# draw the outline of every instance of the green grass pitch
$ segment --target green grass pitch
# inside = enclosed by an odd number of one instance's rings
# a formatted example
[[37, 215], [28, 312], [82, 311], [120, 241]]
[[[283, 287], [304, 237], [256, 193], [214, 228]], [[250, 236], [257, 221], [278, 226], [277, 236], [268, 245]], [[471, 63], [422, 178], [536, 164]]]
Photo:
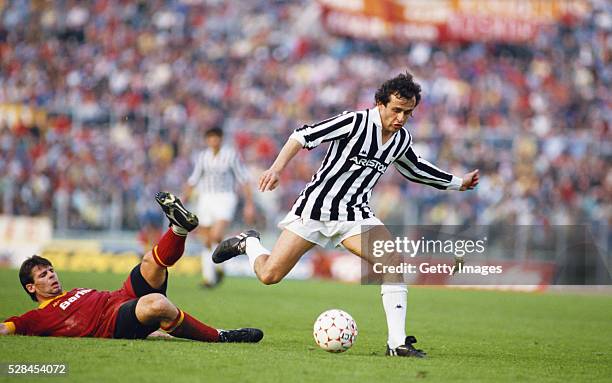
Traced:
[[[205, 322], [220, 328], [254, 326], [262, 328], [266, 335], [260, 345], [210, 344], [179, 340], [153, 340], [135, 341], [82, 338], [0, 337], [0, 363], [17, 362], [64, 362], [69, 364], [69, 376], [48, 378], [54, 381], [163, 382], [319, 382], [494, 381], [570, 381], [611, 381], [612, 375], [612, 297], [602, 296], [455, 290], [436, 288], [409, 288], [408, 322], [409, 334], [414, 334], [430, 356], [423, 360], [384, 357], [386, 326], [378, 287], [353, 285], [316, 281], [285, 281], [275, 286], [262, 286], [255, 279], [229, 278], [216, 290], [203, 290], [196, 287], [197, 279], [171, 276], [168, 297], [180, 307]], [[355, 318], [360, 332], [356, 343], [347, 353], [331, 354], [317, 348], [312, 337], [312, 325], [318, 314], [329, 308], [343, 308]], [[34, 308], [19, 284], [16, 270], [1, 269], [0, 274], [0, 317], [4, 318]], [[87, 287], [112, 290], [120, 286], [125, 276], [110, 274], [59, 272], [64, 288]], [[27, 381], [32, 379], [0, 376], [0, 381]]]

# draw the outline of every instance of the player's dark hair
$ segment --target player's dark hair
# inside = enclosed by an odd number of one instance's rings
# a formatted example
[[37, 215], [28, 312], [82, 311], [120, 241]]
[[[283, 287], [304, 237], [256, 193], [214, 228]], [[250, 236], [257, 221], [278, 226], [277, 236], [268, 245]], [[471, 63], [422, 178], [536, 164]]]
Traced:
[[221, 128], [217, 127], [215, 127], [208, 129], [205, 133], [205, 137], [214, 136], [223, 137], [223, 131]]
[[37, 302], [36, 295], [37, 294], [29, 292], [26, 288], [26, 284], [34, 283], [34, 281], [32, 273], [32, 269], [37, 266], [52, 266], [51, 262], [48, 259], [35, 255], [31, 257], [26, 259], [22, 264], [19, 271], [19, 278], [23, 288], [33, 301]]
[[415, 106], [419, 104], [421, 97], [421, 88], [419, 84], [415, 82], [412, 74], [406, 71], [391, 79], [385, 81], [375, 93], [375, 101], [377, 105], [381, 104], [386, 106], [390, 100], [391, 95], [395, 95], [398, 97], [409, 99], [415, 96], [416, 102]]

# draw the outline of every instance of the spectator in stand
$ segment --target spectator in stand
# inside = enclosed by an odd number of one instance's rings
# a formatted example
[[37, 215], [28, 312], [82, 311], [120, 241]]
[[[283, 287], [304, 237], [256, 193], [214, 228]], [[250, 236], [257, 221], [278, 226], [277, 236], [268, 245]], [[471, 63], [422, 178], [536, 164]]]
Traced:
[[[452, 194], [432, 196], [419, 185], [388, 186], [390, 196], [396, 196], [398, 186], [405, 200], [414, 202], [417, 223], [609, 224], [612, 219], [612, 169], [610, 165], [611, 79], [609, 46], [612, 39], [612, 20], [609, 3], [594, 1], [592, 14], [569, 28], [561, 24], [543, 31], [535, 41], [526, 46], [489, 43], [413, 43], [402, 49], [330, 35], [320, 25], [316, 2], [222, 1], [189, 2], [179, 1], [120, 2], [101, 0], [90, 2], [9, 2], [0, 9], [0, 129], [0, 213], [33, 215], [50, 214], [59, 229], [137, 229], [142, 194], [162, 188], [179, 191], [189, 172], [189, 159], [204, 128], [224, 122], [224, 131], [243, 149], [246, 163], [265, 170], [283, 138], [302, 121], [314, 121], [341, 111], [342, 106], [371, 107], [370, 90], [382, 80], [379, 73], [402, 72], [408, 66], [426, 90], [414, 123], [415, 141], [424, 142], [424, 157], [452, 171], [480, 167], [483, 175], [479, 192], [460, 204]], [[311, 174], [318, 159], [297, 162], [278, 198], [284, 211], [292, 204], [291, 196], [306, 183], [301, 174]], [[391, 211], [386, 205], [397, 197], [381, 200], [381, 212]], [[32, 119], [36, 111], [47, 115], [39, 123]], [[149, 177], [154, 168], [158, 177]]]

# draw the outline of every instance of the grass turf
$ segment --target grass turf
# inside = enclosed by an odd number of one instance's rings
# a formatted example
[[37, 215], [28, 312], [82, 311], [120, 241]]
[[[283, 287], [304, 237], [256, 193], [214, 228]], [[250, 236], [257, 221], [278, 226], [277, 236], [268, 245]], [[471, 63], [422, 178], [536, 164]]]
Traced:
[[[436, 288], [413, 288], [409, 290], [408, 321], [409, 334], [415, 334], [430, 357], [423, 360], [384, 357], [386, 327], [378, 287], [353, 285], [316, 281], [285, 281], [275, 286], [263, 286], [253, 279], [229, 278], [217, 290], [203, 290], [196, 287], [197, 279], [171, 276], [168, 295], [178, 306], [205, 322], [223, 328], [253, 326], [262, 328], [266, 335], [260, 345], [210, 344], [179, 340], [154, 340], [134, 341], [82, 338], [0, 337], [0, 362], [63, 362], [69, 364], [69, 375], [53, 381], [79, 381], [266, 382], [368, 382], [373, 381], [404, 382], [408, 380], [439, 381], [610, 381], [612, 374], [612, 300], [609, 296], [597, 296], [452, 290]], [[342, 308], [354, 316], [359, 328], [359, 335], [354, 348], [343, 354], [326, 353], [317, 347], [312, 338], [312, 324], [319, 313], [330, 308]], [[33, 304], [19, 285], [16, 270], [0, 269], [0, 315], [1, 319], [33, 309]], [[119, 287], [125, 277], [114, 274], [59, 272], [64, 288], [87, 287], [112, 290]], [[23, 378], [0, 377], [0, 381], [27, 381]]]

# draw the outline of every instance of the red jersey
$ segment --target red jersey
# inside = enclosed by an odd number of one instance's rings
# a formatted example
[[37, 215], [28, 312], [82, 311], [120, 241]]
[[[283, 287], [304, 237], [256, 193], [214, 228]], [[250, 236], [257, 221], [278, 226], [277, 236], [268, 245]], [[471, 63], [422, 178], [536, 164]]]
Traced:
[[127, 292], [124, 285], [124, 288], [111, 292], [82, 288], [75, 288], [40, 304], [39, 308], [28, 312], [22, 315], [8, 318], [3, 322], [13, 322], [16, 334], [28, 335], [76, 337], [96, 337], [109, 338], [113, 337], [118, 309], [124, 303], [135, 298], [130, 288]]

